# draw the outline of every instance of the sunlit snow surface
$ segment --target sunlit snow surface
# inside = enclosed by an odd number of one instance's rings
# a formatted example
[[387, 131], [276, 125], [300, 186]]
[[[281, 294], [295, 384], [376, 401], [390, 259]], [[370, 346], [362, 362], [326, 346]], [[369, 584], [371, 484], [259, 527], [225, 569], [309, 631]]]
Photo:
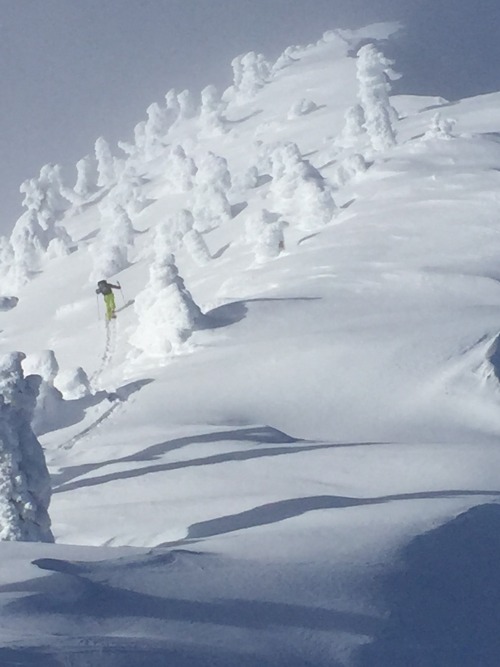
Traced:
[[[387, 153], [370, 156], [368, 169], [333, 192], [338, 210], [331, 224], [306, 231], [298, 223], [284, 228], [285, 250], [275, 259], [260, 260], [245, 230], [249, 216], [278, 204], [268, 177], [247, 188], [243, 176], [256, 163], [259, 143], [292, 141], [327, 181], [334, 182], [341, 156], [333, 141], [342, 131], [344, 110], [356, 102], [355, 62], [342, 41], [330, 38], [292, 53], [292, 61], [248, 102], [229, 104], [227, 133], [199, 139], [194, 121], [180, 125], [171, 143], [184, 143], [196, 159], [208, 150], [226, 158], [234, 184], [228, 195], [234, 217], [203, 236], [213, 259], [200, 266], [184, 248], [175, 255], [179, 272], [206, 318], [178, 353], [160, 361], [137, 352], [128, 341], [138, 322], [133, 301], [147, 284], [155, 228], [189, 203], [189, 194], [172, 194], [161, 158], [143, 166], [148, 204], [132, 221], [138, 233], [130, 266], [115, 276], [123, 286], [117, 319], [106, 328], [94, 290], [89, 244], [95, 243], [100, 214], [92, 203], [67, 215], [64, 224], [79, 247], [70, 255], [55, 260], [1, 309], [1, 351], [20, 350], [30, 356], [52, 348], [62, 370], [81, 366], [90, 378], [93, 394], [65, 401], [40, 436], [54, 483], [50, 512], [56, 545], [2, 543], [0, 665], [148, 667], [266, 667], [499, 667], [500, 577], [498, 567], [500, 524], [500, 404], [497, 338], [500, 332], [500, 93], [449, 104], [441, 99], [402, 97], [391, 100], [402, 118], [396, 125], [398, 145]], [[452, 139], [424, 137], [436, 112], [456, 120]], [[304, 97], [315, 103], [313, 111], [289, 118], [288, 111]]]

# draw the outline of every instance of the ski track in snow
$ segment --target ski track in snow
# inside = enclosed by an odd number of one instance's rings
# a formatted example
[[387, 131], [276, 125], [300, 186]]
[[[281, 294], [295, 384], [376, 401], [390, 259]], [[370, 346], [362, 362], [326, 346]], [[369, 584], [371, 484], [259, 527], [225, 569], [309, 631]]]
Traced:
[[110, 364], [116, 349], [117, 335], [117, 320], [113, 319], [106, 323], [106, 335], [104, 352], [101, 358], [101, 361], [99, 366], [90, 378], [90, 385], [95, 392], [99, 389], [98, 383], [103, 373]]

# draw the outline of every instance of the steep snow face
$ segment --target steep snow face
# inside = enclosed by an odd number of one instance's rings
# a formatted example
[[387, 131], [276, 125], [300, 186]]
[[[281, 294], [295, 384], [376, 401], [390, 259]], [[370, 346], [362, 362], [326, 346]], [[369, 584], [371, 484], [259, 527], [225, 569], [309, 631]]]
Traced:
[[[460, 628], [466, 645], [496, 659], [497, 628], [477, 635], [447, 606], [424, 604], [454, 580], [438, 567], [438, 580], [422, 580], [422, 566], [436, 555], [477, 541], [485, 550], [495, 549], [500, 491], [499, 286], [500, 147], [497, 115], [500, 93], [449, 105], [442, 98], [392, 97], [384, 82], [390, 63], [367, 49], [360, 91], [358, 49], [372, 35], [382, 40], [395, 27], [327, 33], [316, 45], [290, 47], [273, 65], [254, 52], [233, 61], [234, 85], [221, 94], [207, 86], [201, 96], [169, 91], [164, 102], [150, 106], [118, 158], [104, 139], [97, 142], [94, 181], [83, 164], [79, 198], [60, 215], [74, 243], [69, 254], [36, 253], [43, 229], [37, 219], [1, 244], [2, 272], [19, 235], [35, 253], [36, 271], [27, 261], [18, 265], [22, 287], [5, 295], [0, 336], [1, 352], [22, 349], [24, 367], [44, 377], [37, 405], [30, 394], [30, 406], [52, 478], [51, 520], [57, 545], [0, 545], [9, 572], [0, 572], [4, 625], [0, 658], [97, 664], [163, 665], [169, 657], [176, 665], [357, 667], [391, 665], [399, 654], [417, 665], [424, 654], [434, 664], [496, 667], [495, 661], [458, 663], [445, 634], [428, 632], [431, 616], [439, 628]], [[485, 565], [476, 551], [473, 562], [450, 561], [460, 594], [462, 577], [472, 583], [469, 612], [483, 619], [484, 582], [473, 573]], [[47, 478], [38, 449], [38, 476], [30, 487], [40, 500], [36, 539], [49, 539]], [[115, 294], [118, 319], [104, 322], [102, 296], [93, 292], [97, 270], [122, 286]], [[4, 397], [23, 382], [19, 357], [9, 357], [18, 370], [1, 375]], [[4, 442], [9, 452], [18, 446], [17, 419]], [[380, 118], [389, 141], [374, 142]], [[3, 425], [11, 429], [13, 417], [6, 398]], [[5, 471], [6, 484], [12, 483], [15, 460]], [[375, 92], [369, 90], [371, 66], [376, 69]], [[12, 532], [24, 530], [13, 513]]]

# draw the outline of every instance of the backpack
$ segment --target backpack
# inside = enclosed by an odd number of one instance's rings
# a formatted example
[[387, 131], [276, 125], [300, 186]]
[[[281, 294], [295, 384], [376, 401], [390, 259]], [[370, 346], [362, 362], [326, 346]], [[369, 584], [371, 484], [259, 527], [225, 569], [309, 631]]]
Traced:
[[106, 280], [101, 280], [97, 282], [98, 288], [98, 290], [101, 294], [106, 295], [112, 292], [112, 290], [109, 286]]

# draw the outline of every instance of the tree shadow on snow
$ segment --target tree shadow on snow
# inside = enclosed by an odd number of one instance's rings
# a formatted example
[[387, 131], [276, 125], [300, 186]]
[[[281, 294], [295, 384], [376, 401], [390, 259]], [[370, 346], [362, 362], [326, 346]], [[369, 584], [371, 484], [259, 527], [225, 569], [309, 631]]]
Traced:
[[237, 216], [244, 210], [248, 207], [248, 202], [244, 201], [231, 205], [231, 218], [233, 219]]
[[498, 667], [500, 661], [500, 504], [484, 504], [475, 507], [436, 529], [417, 537], [402, 552], [399, 567], [382, 581], [382, 596], [389, 610], [387, 621], [372, 643], [361, 648], [355, 661], [355, 667], [487, 667]]

